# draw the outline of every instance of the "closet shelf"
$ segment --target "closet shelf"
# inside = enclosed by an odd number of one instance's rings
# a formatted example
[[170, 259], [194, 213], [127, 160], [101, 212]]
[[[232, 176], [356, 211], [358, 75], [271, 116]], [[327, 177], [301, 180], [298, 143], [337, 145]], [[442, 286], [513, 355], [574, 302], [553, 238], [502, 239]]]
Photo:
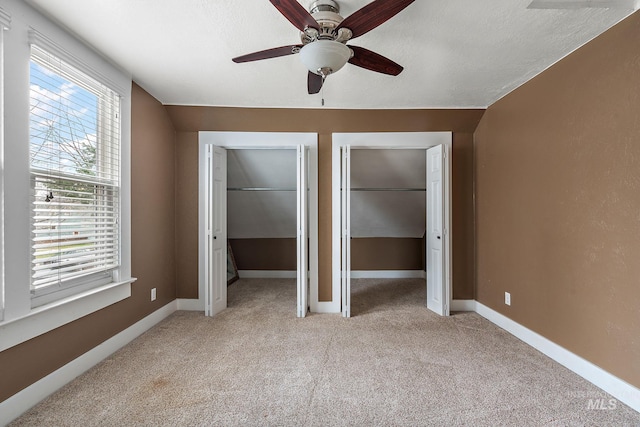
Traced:
[[227, 191], [292, 191], [294, 192], [298, 190], [295, 188], [283, 188], [263, 187], [236, 187], [232, 188], [227, 188]]
[[427, 188], [351, 188], [351, 191], [396, 191], [421, 192], [425, 192]]
[[[231, 187], [226, 189], [229, 191], [267, 191], [294, 192], [298, 190], [295, 188], [285, 188], [263, 187]], [[427, 188], [351, 188], [351, 191], [367, 191], [371, 192], [392, 191], [417, 192], [425, 192]]]

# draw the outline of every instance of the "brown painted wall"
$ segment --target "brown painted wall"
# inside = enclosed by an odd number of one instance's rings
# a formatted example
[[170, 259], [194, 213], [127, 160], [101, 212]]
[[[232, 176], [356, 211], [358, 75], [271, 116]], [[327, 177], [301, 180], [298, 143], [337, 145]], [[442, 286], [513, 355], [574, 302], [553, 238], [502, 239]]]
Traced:
[[[490, 107], [484, 116], [475, 135], [477, 202], [477, 300], [634, 385], [640, 388], [640, 261], [640, 119], [640, 14], [636, 13]], [[511, 307], [503, 304], [505, 290], [511, 293]]]
[[[0, 353], [0, 401], [4, 400], [115, 335], [169, 302], [175, 298], [175, 258], [174, 235], [175, 226], [174, 175], [174, 129], [163, 106], [140, 88], [134, 84], [132, 98], [132, 273], [138, 279], [132, 286], [132, 297]], [[150, 303], [150, 290], [153, 286], [157, 288], [157, 300]]]
[[[424, 269], [423, 256], [424, 239], [409, 238], [355, 238], [351, 240], [352, 250], [352, 257], [351, 264], [353, 270], [420, 270]], [[258, 239], [231, 239], [230, 242], [238, 270], [276, 270], [295, 271], [297, 266], [296, 249], [296, 238], [260, 238]]]
[[198, 289], [197, 272], [198, 211], [197, 207], [198, 169], [197, 131], [317, 132], [319, 136], [319, 297], [321, 301], [331, 300], [331, 132], [400, 132], [423, 131], [453, 131], [453, 137], [453, 267], [453, 287], [454, 299], [472, 299], [474, 295], [473, 272], [474, 268], [473, 247], [473, 133], [485, 110], [387, 110], [267, 109], [206, 107], [166, 106], [177, 131], [177, 228], [178, 268], [177, 275], [178, 297], [196, 298]]
[[177, 132], [176, 137], [176, 190], [175, 194], [176, 208], [176, 222], [175, 226], [176, 232], [176, 294], [178, 298], [198, 299], [198, 293], [198, 150], [198, 134], [194, 132]]
[[423, 254], [424, 240], [421, 238], [355, 238], [351, 240], [351, 266], [352, 270], [424, 270]]
[[257, 238], [255, 239], [231, 239], [230, 242], [238, 270], [276, 270], [295, 271], [297, 268], [297, 243], [295, 238]]

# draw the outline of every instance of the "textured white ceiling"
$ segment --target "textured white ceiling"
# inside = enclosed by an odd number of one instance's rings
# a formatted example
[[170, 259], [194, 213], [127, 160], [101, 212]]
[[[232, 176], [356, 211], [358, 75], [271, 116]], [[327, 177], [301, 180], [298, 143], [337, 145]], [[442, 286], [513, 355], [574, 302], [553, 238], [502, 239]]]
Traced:
[[[572, 9], [568, 10], [526, 9], [531, 0], [417, 0], [406, 9], [379, 27], [352, 42], [386, 56], [404, 66], [405, 70], [397, 78], [367, 71], [349, 64], [327, 80], [324, 90], [327, 108], [484, 108], [630, 14], [632, 9]], [[320, 95], [307, 95], [306, 72], [296, 55], [250, 63], [234, 64], [230, 58], [263, 49], [299, 43], [298, 31], [266, 0], [26, 0], [61, 23], [133, 75], [136, 82], [165, 104], [259, 107], [320, 107]], [[344, 0], [339, 2], [345, 17], [367, 4], [370, 0]], [[301, 0], [305, 8], [311, 1]]]

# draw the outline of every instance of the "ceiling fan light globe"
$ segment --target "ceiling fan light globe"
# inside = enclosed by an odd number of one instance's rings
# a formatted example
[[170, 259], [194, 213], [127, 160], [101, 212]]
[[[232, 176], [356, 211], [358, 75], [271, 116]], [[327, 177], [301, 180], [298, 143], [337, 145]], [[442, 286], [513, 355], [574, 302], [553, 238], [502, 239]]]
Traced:
[[302, 47], [299, 53], [300, 59], [308, 70], [316, 74], [321, 75], [330, 69], [333, 74], [341, 69], [348, 61], [351, 57], [352, 53], [349, 47], [339, 42], [328, 40], [317, 40]]

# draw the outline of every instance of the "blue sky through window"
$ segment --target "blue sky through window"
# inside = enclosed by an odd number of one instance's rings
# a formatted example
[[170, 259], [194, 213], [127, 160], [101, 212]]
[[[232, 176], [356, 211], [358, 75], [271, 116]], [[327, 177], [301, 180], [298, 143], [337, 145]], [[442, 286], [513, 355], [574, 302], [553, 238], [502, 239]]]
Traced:
[[48, 69], [31, 60], [30, 69], [30, 140], [31, 167], [48, 171], [57, 170], [67, 174], [96, 176], [96, 162], [98, 119], [98, 96], [58, 73]]

